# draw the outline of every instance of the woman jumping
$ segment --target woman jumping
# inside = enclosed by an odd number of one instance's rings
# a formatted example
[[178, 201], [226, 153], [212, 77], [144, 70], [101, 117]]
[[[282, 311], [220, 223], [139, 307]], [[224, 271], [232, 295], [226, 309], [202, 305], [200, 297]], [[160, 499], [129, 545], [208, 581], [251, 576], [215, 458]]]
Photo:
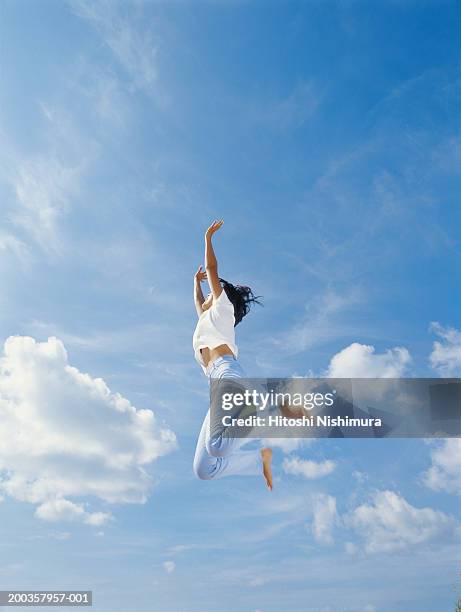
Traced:
[[[214, 221], [205, 234], [205, 272], [200, 265], [195, 275], [194, 286], [194, 300], [199, 319], [193, 337], [193, 346], [196, 359], [209, 379], [214, 378], [245, 378], [245, 373], [237, 360], [238, 350], [235, 341], [235, 327], [249, 311], [252, 303], [259, 303], [248, 286], [235, 286], [219, 277], [216, 257], [212, 246], [212, 236], [223, 226], [223, 220]], [[211, 436], [210, 429], [210, 408], [203, 422], [196, 448], [193, 466], [194, 472], [198, 478], [208, 480], [227, 475], [250, 475], [263, 474], [268, 488], [272, 491], [272, 450], [268, 448], [251, 451], [238, 450], [247, 440], [239, 438], [226, 437], [221, 433]], [[204, 280], [208, 281], [211, 291], [205, 300], [200, 284]]]

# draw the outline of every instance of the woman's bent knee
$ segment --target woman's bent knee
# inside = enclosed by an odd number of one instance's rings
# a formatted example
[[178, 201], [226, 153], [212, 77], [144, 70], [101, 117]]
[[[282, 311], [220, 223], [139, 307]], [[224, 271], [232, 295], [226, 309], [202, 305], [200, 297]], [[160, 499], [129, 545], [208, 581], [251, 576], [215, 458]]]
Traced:
[[210, 466], [205, 465], [198, 462], [193, 462], [193, 472], [196, 477], [201, 480], [212, 480], [215, 474], [215, 470], [210, 470]]
[[229, 440], [220, 436], [215, 437], [210, 439], [206, 443], [206, 449], [209, 455], [216, 458], [221, 458], [229, 455], [230, 451], [229, 444]]

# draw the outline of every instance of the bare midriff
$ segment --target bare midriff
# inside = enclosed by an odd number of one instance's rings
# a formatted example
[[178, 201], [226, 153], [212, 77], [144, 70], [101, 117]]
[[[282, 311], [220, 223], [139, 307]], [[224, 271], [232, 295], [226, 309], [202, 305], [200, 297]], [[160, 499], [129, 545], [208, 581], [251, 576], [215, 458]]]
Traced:
[[234, 356], [234, 354], [231, 350], [227, 344], [223, 344], [211, 349], [207, 347], [200, 349], [203, 361], [206, 367], [217, 358], [224, 355], [230, 355]]

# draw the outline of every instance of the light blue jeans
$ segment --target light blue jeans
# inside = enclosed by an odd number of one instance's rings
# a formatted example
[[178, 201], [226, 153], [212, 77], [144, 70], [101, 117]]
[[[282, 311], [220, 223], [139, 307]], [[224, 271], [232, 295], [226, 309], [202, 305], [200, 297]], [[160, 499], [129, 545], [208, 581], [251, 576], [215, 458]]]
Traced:
[[[228, 475], [258, 475], [263, 471], [260, 450], [243, 451], [239, 450], [240, 446], [248, 442], [248, 439], [223, 436], [222, 432], [210, 436], [210, 411], [209, 409], [202, 425], [197, 444], [193, 464], [193, 470], [198, 479], [209, 480]], [[213, 361], [207, 369], [207, 377], [212, 378], [245, 378], [245, 372], [237, 360], [232, 355], [224, 355]]]

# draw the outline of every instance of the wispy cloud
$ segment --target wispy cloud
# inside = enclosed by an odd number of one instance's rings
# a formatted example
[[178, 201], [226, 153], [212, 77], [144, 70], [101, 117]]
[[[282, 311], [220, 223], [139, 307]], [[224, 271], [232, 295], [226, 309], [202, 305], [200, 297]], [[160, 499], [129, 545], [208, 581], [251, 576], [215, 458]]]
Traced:
[[0, 252], [5, 253], [10, 253], [16, 256], [20, 260], [24, 263], [28, 262], [30, 256], [28, 247], [24, 242], [12, 234], [6, 232], [0, 231]]
[[[96, 120], [99, 128], [97, 136], [110, 140], [114, 138], [114, 131], [127, 129], [134, 114], [130, 97], [118, 75], [111, 66], [107, 66], [94, 62], [94, 59], [82, 53], [75, 61], [71, 71], [60, 76], [66, 88], [73, 100], [78, 100], [80, 108], [85, 111], [85, 116]], [[50, 110], [48, 104], [42, 102], [41, 107], [44, 114], [50, 119]], [[105, 130], [105, 126], [110, 126], [110, 130]]]
[[[258, 106], [258, 110], [253, 110], [255, 122], [264, 125], [264, 127], [282, 131], [293, 130], [301, 128], [304, 124], [312, 118], [322, 99], [322, 93], [319, 89], [319, 86], [312, 80], [309, 81], [301, 81], [297, 83], [286, 97], [277, 100], [266, 98], [264, 106]], [[251, 108], [251, 103], [246, 97], [245, 104]]]
[[13, 180], [18, 206], [11, 214], [11, 221], [22, 228], [44, 249], [60, 250], [62, 243], [58, 228], [59, 222], [70, 209], [72, 199], [77, 194], [79, 181], [84, 169], [84, 164], [73, 166], [67, 165], [56, 157], [41, 156], [35, 159], [22, 160], [18, 166], [17, 172]]
[[[148, 322], [138, 325], [127, 325], [120, 327], [105, 329], [95, 329], [85, 334], [79, 334], [62, 328], [57, 325], [35, 320], [30, 322], [27, 326], [27, 330], [39, 337], [58, 336], [66, 345], [90, 351], [99, 352], [118, 352], [127, 354], [133, 352], [141, 354], [146, 347], [151, 347], [151, 354], [155, 346], [165, 341], [169, 334], [162, 323]], [[140, 359], [140, 364], [144, 363]]]
[[37, 102], [42, 121], [37, 122], [36, 128], [39, 144], [33, 152], [27, 153], [15, 145], [14, 135], [5, 132], [1, 155], [2, 161], [1, 178], [6, 188], [5, 207], [5, 221], [9, 227], [2, 230], [2, 234], [9, 236], [7, 245], [14, 250], [18, 256], [24, 257], [26, 252], [29, 260], [33, 259], [36, 248], [50, 255], [63, 255], [69, 239], [69, 232], [64, 232], [64, 227], [70, 216], [81, 204], [79, 199], [90, 165], [98, 156], [98, 144], [87, 130], [82, 128], [75, 116], [61, 106], [41, 100]]
[[364, 298], [361, 291], [353, 289], [342, 294], [328, 288], [324, 292], [314, 297], [305, 307], [305, 312], [293, 326], [282, 334], [276, 334], [272, 341], [275, 346], [287, 353], [296, 354], [312, 347], [351, 333], [352, 329], [341, 319], [341, 315], [349, 309], [363, 302]]
[[158, 38], [147, 26], [142, 13], [144, 8], [139, 4], [135, 7], [131, 6], [128, 11], [123, 3], [113, 2], [105, 0], [96, 3], [85, 0], [69, 0], [69, 5], [74, 13], [85, 20], [94, 28], [101, 38], [105, 46], [109, 49], [128, 80], [128, 89], [134, 92], [141, 91], [153, 97], [161, 104], [165, 104], [165, 93], [158, 88], [158, 57], [159, 43]]

